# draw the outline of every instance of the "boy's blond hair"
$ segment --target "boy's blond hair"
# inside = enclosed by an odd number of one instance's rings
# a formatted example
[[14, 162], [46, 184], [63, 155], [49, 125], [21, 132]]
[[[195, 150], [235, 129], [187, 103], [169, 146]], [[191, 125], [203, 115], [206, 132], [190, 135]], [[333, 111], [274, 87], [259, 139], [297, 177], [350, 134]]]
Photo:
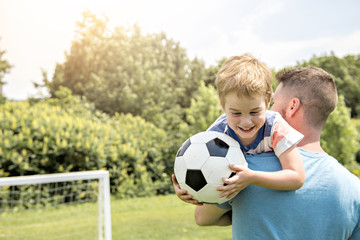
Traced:
[[264, 96], [267, 105], [270, 101], [272, 92], [272, 74], [270, 69], [266, 65], [255, 58], [249, 53], [239, 56], [234, 56], [227, 60], [221, 67], [217, 75], [215, 82], [216, 87], [217, 87], [221, 105], [224, 107], [225, 105], [225, 96], [229, 93], [235, 90], [238, 95], [244, 94], [248, 97], [257, 96]]

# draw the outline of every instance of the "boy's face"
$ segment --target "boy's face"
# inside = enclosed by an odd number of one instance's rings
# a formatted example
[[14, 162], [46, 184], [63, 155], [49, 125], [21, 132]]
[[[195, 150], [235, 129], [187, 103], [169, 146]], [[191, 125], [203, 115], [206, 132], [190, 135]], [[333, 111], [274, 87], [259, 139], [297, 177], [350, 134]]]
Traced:
[[260, 96], [248, 97], [244, 95], [238, 96], [235, 90], [226, 95], [224, 99], [225, 105], [223, 106], [223, 110], [226, 115], [228, 124], [230, 127], [236, 134], [242, 143], [243, 145], [247, 146], [251, 144], [255, 141], [258, 132], [260, 128], [264, 125], [265, 121], [265, 114], [268, 107], [265, 100], [264, 96]]

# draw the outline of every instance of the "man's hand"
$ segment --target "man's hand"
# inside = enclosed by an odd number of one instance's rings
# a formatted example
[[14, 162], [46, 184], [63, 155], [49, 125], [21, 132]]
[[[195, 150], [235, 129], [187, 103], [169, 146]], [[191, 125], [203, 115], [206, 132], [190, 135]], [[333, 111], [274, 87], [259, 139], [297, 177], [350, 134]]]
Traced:
[[175, 190], [175, 192], [178, 197], [178, 198], [187, 203], [193, 204], [199, 206], [203, 205], [204, 204], [197, 202], [199, 201], [192, 198], [194, 197], [185, 190], [186, 189], [181, 189], [179, 184], [176, 179], [175, 174], [172, 174], [172, 178], [173, 186]]

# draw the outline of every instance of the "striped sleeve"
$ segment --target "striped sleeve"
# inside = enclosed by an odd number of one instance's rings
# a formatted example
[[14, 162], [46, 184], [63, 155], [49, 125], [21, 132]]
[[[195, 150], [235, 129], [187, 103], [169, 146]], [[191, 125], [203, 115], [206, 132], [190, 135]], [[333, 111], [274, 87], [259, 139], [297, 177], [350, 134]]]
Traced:
[[277, 114], [272, 127], [271, 132], [271, 139], [273, 148], [275, 153], [278, 157], [284, 152], [294, 145], [298, 144], [303, 138], [304, 137], [301, 133], [294, 129], [282, 118], [280, 114]]

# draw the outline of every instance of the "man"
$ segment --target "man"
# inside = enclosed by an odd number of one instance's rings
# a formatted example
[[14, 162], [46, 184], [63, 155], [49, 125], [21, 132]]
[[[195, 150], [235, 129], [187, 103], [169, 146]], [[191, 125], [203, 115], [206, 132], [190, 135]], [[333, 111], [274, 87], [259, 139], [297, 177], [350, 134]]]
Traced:
[[[195, 220], [200, 226], [211, 225], [233, 225], [233, 239], [321, 239], [332, 240], [347, 239], [360, 240], [360, 180], [346, 169], [333, 158], [325, 153], [320, 144], [320, 137], [322, 129], [329, 115], [334, 109], [337, 103], [337, 94], [335, 85], [331, 76], [320, 68], [310, 67], [308, 68], [297, 68], [285, 71], [277, 75], [279, 85], [273, 97], [274, 103], [271, 110], [278, 111], [291, 126], [304, 135], [303, 140], [297, 144], [303, 159], [306, 177], [303, 187], [298, 190], [290, 191], [278, 191], [251, 185], [240, 192], [237, 196], [226, 203], [219, 205], [200, 204], [178, 186], [175, 178], [173, 177], [175, 191], [180, 199], [190, 203], [197, 204], [195, 211]], [[273, 153], [265, 153], [260, 155], [246, 155], [248, 163], [250, 169], [261, 171], [276, 171], [281, 170], [281, 165]], [[225, 192], [234, 187], [235, 180], [218, 189]], [[241, 174], [242, 169], [239, 165], [231, 168]]]

